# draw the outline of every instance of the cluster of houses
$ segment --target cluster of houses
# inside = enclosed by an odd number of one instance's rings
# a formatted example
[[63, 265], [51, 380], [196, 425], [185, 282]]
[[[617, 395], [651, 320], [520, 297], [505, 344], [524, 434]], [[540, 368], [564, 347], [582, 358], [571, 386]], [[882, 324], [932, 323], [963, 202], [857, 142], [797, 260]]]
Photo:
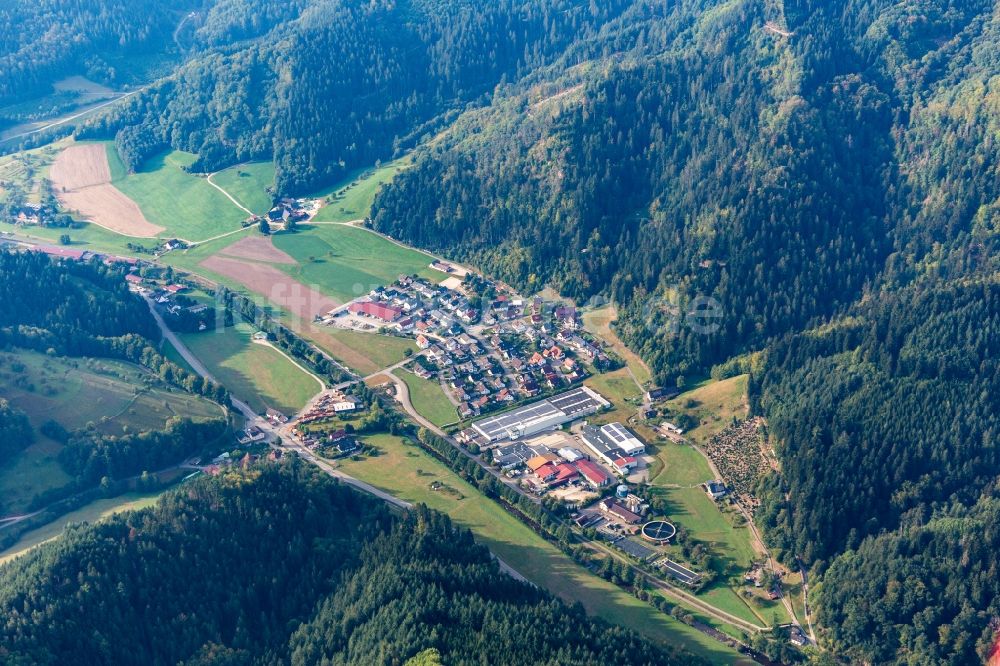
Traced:
[[125, 279], [132, 291], [148, 296], [167, 317], [171, 327], [178, 327], [180, 321], [179, 330], [192, 331], [207, 331], [215, 316], [215, 310], [207, 304], [198, 302], [190, 298], [178, 298], [190, 290], [186, 285], [175, 283], [162, 284], [152, 279], [144, 278], [134, 271], [126, 274]]
[[138, 266], [140, 262], [136, 259], [131, 257], [125, 257], [62, 246], [57, 246], [44, 244], [24, 245], [15, 241], [3, 241], [2, 245], [14, 249], [44, 253], [54, 260], [64, 260], [85, 262], [100, 261], [107, 265], [126, 264], [133, 266]]
[[[480, 313], [470, 302], [468, 297], [460, 291], [431, 283], [423, 278], [401, 275], [390, 286], [374, 288], [368, 295], [349, 304], [346, 312], [365, 320], [369, 320], [380, 328], [388, 328], [405, 334], [442, 336], [455, 335], [463, 331], [463, 325], [469, 325], [478, 321]], [[332, 311], [320, 320], [330, 324], [339, 316], [343, 316], [345, 309]]]
[[[7, 205], [6, 209], [7, 221], [14, 223], [29, 225], [44, 225], [53, 215], [53, 211], [42, 206], [42, 204], [34, 202], [26, 202], [19, 205]], [[4, 184], [0, 181], [0, 188]]]
[[452, 392], [461, 418], [473, 417], [520, 400], [533, 398], [544, 392], [556, 391], [581, 381], [589, 375], [585, 362], [599, 363], [608, 359], [601, 350], [569, 329], [557, 328], [559, 320], [545, 322], [537, 327], [521, 321], [496, 325], [479, 335], [467, 333], [435, 340], [426, 335], [417, 335], [417, 345], [426, 352], [416, 363], [413, 371], [424, 379], [439, 376]]
[[338, 417], [349, 415], [364, 409], [365, 405], [362, 400], [354, 396], [335, 389], [321, 396], [298, 418], [291, 429], [291, 434], [305, 446], [311, 450], [320, 448], [333, 451], [336, 455], [347, 455], [357, 450], [358, 444], [354, 437], [344, 429], [313, 431], [301, 426], [326, 422]]
[[[580, 318], [576, 308], [560, 305], [548, 308], [540, 297], [528, 303], [502, 293], [479, 310], [461, 290], [433, 284], [424, 278], [401, 275], [392, 285], [375, 289], [365, 296], [320, 318], [325, 323], [331, 324], [348, 314], [360, 322], [413, 336], [422, 353], [410, 369], [420, 378], [440, 380], [452, 394], [460, 418], [470, 418], [546, 392], [559, 390], [587, 377], [586, 362], [600, 366], [608, 361], [606, 354], [596, 345], [579, 334]], [[436, 260], [431, 266], [444, 273], [453, 273], [457, 268]]]
[[484, 340], [467, 332], [434, 343], [425, 336], [418, 336], [417, 344], [425, 350], [423, 358], [415, 361], [413, 370], [417, 375], [427, 379], [439, 377], [458, 404], [457, 412], [461, 418], [474, 417], [520, 400], [533, 398], [546, 391], [555, 391], [569, 386], [587, 377], [586, 370], [572, 355], [556, 344], [541, 351], [523, 351], [495, 333]]
[[364, 403], [358, 398], [337, 389], [323, 395], [313, 403], [307, 411], [298, 418], [297, 425], [304, 425], [326, 421], [338, 416], [355, 412], [364, 408]]

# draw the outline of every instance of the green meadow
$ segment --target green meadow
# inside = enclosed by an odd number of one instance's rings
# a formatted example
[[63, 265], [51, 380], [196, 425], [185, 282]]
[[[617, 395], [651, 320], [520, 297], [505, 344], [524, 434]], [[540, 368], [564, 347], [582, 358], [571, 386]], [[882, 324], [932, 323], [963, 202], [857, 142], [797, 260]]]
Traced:
[[287, 414], [293, 414], [302, 408], [321, 388], [316, 380], [274, 348], [252, 342], [253, 329], [247, 324], [241, 322], [235, 326], [208, 332], [183, 334], [179, 335], [182, 341], [199, 360], [204, 363], [213, 376], [221, 382], [238, 398], [246, 402], [259, 414], [269, 407], [277, 409]]
[[344, 222], [361, 219], [369, 215], [378, 188], [393, 179], [396, 174], [410, 165], [409, 158], [403, 158], [386, 165], [367, 170], [331, 187], [316, 196], [325, 196], [327, 203], [318, 213], [314, 220], [321, 222]]
[[364, 375], [369, 375], [403, 360], [407, 351], [414, 352], [417, 348], [412, 339], [340, 329], [321, 325], [305, 324], [301, 331], [302, 335], [315, 343], [352, 369]]
[[367, 293], [373, 288], [393, 282], [401, 274], [419, 274], [437, 282], [444, 278], [444, 274], [429, 268], [431, 257], [419, 251], [398, 245], [368, 230], [344, 225], [324, 224], [303, 225], [297, 232], [275, 234], [274, 245], [296, 259], [299, 265], [278, 265], [277, 267], [304, 284], [317, 287], [332, 298], [345, 302]]
[[274, 185], [275, 168], [272, 162], [253, 162], [230, 167], [214, 174], [211, 181], [225, 190], [245, 207], [257, 214], [262, 214], [268, 211], [272, 205], [272, 199], [267, 190]]
[[176, 237], [191, 241], [199, 241], [239, 229], [247, 215], [202, 177], [185, 171], [197, 158], [194, 154], [174, 150], [165, 152], [151, 158], [134, 173], [127, 173], [111, 142], [107, 142], [106, 147], [113, 184], [136, 203], [150, 222], [165, 227], [162, 237]]
[[444, 393], [438, 381], [420, 378], [408, 370], [401, 369], [394, 372], [407, 386], [412, 405], [419, 414], [439, 427], [455, 423], [459, 418], [455, 407]]
[[39, 432], [40, 425], [53, 419], [68, 430], [91, 427], [104, 434], [115, 435], [163, 428], [170, 417], [215, 418], [223, 415], [222, 407], [205, 399], [163, 384], [159, 377], [138, 366], [106, 359], [50, 357], [41, 353], [20, 350], [0, 354], [0, 395], [27, 414], [36, 434], [36, 441], [0, 468], [0, 491], [6, 511], [25, 509], [35, 494], [67, 485], [71, 480], [57, 461], [62, 446]]

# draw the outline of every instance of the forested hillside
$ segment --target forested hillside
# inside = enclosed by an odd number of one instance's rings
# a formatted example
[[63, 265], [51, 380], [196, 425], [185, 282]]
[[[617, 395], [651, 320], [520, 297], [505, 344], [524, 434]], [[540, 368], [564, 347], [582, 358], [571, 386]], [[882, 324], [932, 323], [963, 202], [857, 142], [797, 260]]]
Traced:
[[767, 350], [756, 392], [782, 459], [782, 475], [765, 482], [758, 517], [767, 539], [787, 562], [798, 555], [824, 575], [818, 616], [833, 647], [856, 660], [874, 663], [967, 664], [983, 659], [994, 630], [996, 595], [989, 586], [1000, 560], [995, 548], [978, 546], [993, 543], [996, 474], [1000, 461], [996, 446], [1000, 425], [1000, 285], [993, 277], [942, 284], [931, 281], [868, 301], [830, 325], [793, 336]]
[[475, 544], [469, 531], [455, 527], [446, 516], [420, 508], [400, 519], [382, 504], [343, 487], [312, 467], [292, 461], [201, 479], [165, 496], [155, 508], [112, 518], [94, 527], [81, 527], [0, 569], [0, 608], [6, 620], [0, 628], [0, 653], [9, 665], [83, 663], [149, 664], [399, 664], [427, 650], [436, 649], [443, 664], [479, 664], [487, 654], [491, 664], [682, 664], [694, 661], [667, 653], [628, 632], [587, 618], [580, 608], [568, 608], [538, 589], [505, 577], [484, 547]]
[[0, 257], [0, 330], [6, 336], [48, 335], [64, 354], [89, 338], [101, 338], [134, 334], [158, 340], [158, 331], [146, 304], [141, 298], [129, 292], [121, 269], [97, 264], [84, 264], [73, 262], [56, 263], [43, 253], [1, 251]]
[[151, 0], [16, 0], [0, 4], [0, 25], [4, 26], [0, 39], [0, 105], [51, 92], [53, 81], [72, 75], [85, 75], [113, 87], [130, 82], [127, 77], [121, 76], [108, 61], [118, 57], [133, 57], [163, 51], [171, 41], [174, 30], [184, 13], [201, 5], [200, 0], [184, 0], [168, 3]]
[[995, 619], [1000, 612], [996, 544], [1000, 536], [1000, 509], [995, 489], [971, 508], [959, 503], [941, 506], [926, 523], [905, 525], [901, 530], [865, 541], [856, 551], [835, 561], [825, 577], [819, 619], [829, 630], [829, 636], [853, 662], [927, 664], [982, 664], [995, 639]]
[[[260, 39], [238, 48], [211, 51], [82, 130], [81, 137], [113, 137], [124, 162], [131, 170], [168, 145], [200, 154], [194, 170], [210, 170], [244, 160], [273, 158], [277, 169], [275, 187], [280, 193], [300, 193], [340, 178], [353, 169], [392, 156], [440, 126], [441, 116], [487, 95], [504, 79], [515, 78], [555, 57], [573, 40], [587, 37], [627, 5], [625, 0], [586, 5], [571, 1], [504, 0], [483, 5], [458, 0], [413, 0], [368, 2], [315, 0], [287, 6], [285, 12], [303, 9]], [[274, 7], [261, 15], [249, 6], [218, 6], [200, 33], [210, 42], [259, 33], [281, 15]]]
[[[978, 269], [996, 255], [997, 147], [989, 138], [995, 117], [996, 33], [989, 3], [831, 3], [784, 3], [784, 17], [764, 3], [681, 2], [651, 21], [639, 2], [616, 23], [630, 37], [628, 56], [604, 61], [584, 75], [574, 70], [546, 87], [519, 92], [457, 122], [442, 140], [418, 152], [417, 167], [401, 174], [376, 200], [373, 225], [383, 232], [478, 262], [520, 287], [535, 289], [550, 283], [580, 300], [596, 295], [612, 298], [623, 311], [620, 333], [649, 360], [663, 380], [705, 371], [711, 364], [841, 310], [886, 275], [905, 281], [921, 272]], [[701, 296], [717, 302], [711, 335], [683, 321]], [[544, 98], [558, 91], [566, 96], [547, 103]]]

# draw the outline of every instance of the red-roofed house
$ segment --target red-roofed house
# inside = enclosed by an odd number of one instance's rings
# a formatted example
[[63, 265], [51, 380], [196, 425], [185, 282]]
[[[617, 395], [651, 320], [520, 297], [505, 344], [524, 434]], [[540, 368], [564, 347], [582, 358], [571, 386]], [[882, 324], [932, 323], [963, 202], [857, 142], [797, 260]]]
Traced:
[[596, 464], [588, 460], [577, 460], [575, 464], [579, 471], [592, 487], [598, 488], [608, 485], [611, 481], [611, 477], [600, 467]]
[[558, 346], [554, 345], [543, 352], [544, 357], [555, 359], [559, 359], [563, 357], [563, 352]]

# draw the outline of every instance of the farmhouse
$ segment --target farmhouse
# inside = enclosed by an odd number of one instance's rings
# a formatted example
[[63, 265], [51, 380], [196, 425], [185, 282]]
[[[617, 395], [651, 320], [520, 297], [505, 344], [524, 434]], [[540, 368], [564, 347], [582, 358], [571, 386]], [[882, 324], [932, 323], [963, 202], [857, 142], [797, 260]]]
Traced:
[[267, 408], [265, 413], [268, 420], [277, 425], [283, 424], [288, 422], [288, 417], [281, 412], [272, 408]]
[[704, 486], [707, 493], [713, 500], [718, 500], [726, 495], [727, 491], [723, 483], [717, 480], [710, 480], [705, 483]]
[[672, 433], [673, 434], [680, 435], [684, 433], [683, 429], [672, 423], [667, 421], [665, 421], [660, 424], [660, 429], [663, 433], [668, 435]]
[[266, 439], [266, 433], [256, 426], [251, 426], [237, 434], [237, 440], [239, 444], [244, 445], [262, 441]]
[[488, 443], [506, 440], [514, 440], [551, 429], [568, 422], [593, 413], [610, 404], [600, 395], [588, 387], [580, 387], [548, 399], [539, 401], [500, 415], [485, 418], [471, 425]]
[[645, 402], [649, 403], [672, 398], [679, 394], [678, 390], [673, 388], [655, 387], [650, 389], [645, 393], [644, 398]]

